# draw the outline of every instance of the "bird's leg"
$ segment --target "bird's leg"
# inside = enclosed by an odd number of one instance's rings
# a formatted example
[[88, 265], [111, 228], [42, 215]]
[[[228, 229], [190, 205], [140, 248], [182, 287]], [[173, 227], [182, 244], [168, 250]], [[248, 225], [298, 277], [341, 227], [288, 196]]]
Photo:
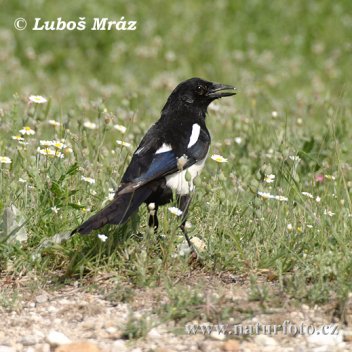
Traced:
[[149, 203], [148, 206], [149, 215], [149, 219], [148, 223], [149, 227], [153, 229], [156, 234], [159, 224], [157, 216], [158, 206], [153, 203]]
[[191, 200], [191, 198], [190, 194], [186, 194], [186, 195], [177, 196], [177, 203], [179, 208], [182, 212], [181, 224], [180, 227], [191, 250], [194, 251], [193, 245], [192, 244], [186, 231], [185, 225], [187, 220], [188, 211]]

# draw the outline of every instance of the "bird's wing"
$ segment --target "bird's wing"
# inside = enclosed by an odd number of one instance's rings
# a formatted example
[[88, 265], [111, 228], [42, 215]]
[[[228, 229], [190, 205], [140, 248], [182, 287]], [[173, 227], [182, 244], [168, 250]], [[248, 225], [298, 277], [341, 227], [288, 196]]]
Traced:
[[[202, 160], [206, 157], [210, 143], [210, 137], [206, 131], [200, 131], [198, 140], [190, 148], [186, 145], [182, 146], [178, 145], [177, 150], [173, 150], [171, 146], [164, 144], [160, 147], [160, 141], [152, 146], [147, 143], [142, 143], [134, 154], [130, 164], [127, 169], [122, 181], [121, 185], [116, 193], [115, 197], [127, 193], [133, 192], [149, 182], [156, 180], [168, 175], [188, 168], [198, 161]], [[159, 146], [158, 148], [154, 146]]]

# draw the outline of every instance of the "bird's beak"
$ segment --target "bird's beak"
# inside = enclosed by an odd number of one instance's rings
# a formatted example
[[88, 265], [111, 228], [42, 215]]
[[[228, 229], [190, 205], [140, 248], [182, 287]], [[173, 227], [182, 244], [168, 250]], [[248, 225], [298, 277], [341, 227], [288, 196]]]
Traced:
[[236, 88], [230, 85], [220, 84], [214, 83], [212, 88], [207, 94], [210, 98], [214, 99], [223, 98], [221, 97], [231, 96], [236, 94], [235, 89], [236, 91]]

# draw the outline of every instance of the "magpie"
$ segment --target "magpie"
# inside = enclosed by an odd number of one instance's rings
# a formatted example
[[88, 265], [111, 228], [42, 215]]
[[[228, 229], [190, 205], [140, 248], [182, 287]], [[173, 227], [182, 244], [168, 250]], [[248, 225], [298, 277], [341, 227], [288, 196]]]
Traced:
[[185, 225], [192, 192], [194, 188], [193, 180], [200, 174], [208, 154], [211, 138], [206, 125], [206, 117], [208, 105], [214, 100], [236, 94], [233, 86], [215, 83], [198, 78], [191, 78], [180, 83], [172, 92], [162, 110], [160, 119], [149, 129], [134, 153], [111, 203], [91, 217], [71, 232], [71, 236], [76, 233], [87, 234], [107, 224], [124, 224], [143, 202], [147, 204], [149, 211], [149, 226], [157, 230], [159, 224], [157, 214], [159, 206], [165, 205], [173, 200], [175, 193], [178, 206], [182, 212], [181, 221], [181, 228], [190, 247], [192, 247], [190, 240], [185, 230]]

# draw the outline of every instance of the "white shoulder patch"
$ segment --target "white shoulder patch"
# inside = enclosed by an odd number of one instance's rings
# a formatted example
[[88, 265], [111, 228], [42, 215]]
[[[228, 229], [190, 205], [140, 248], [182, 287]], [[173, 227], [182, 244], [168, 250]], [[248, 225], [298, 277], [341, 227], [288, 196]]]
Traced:
[[169, 144], [163, 143], [161, 147], [154, 153], [157, 154], [158, 154], [170, 151], [172, 150], [171, 146]]
[[199, 137], [200, 133], [200, 126], [197, 124], [193, 124], [192, 128], [192, 132], [190, 138], [187, 148], [189, 148], [193, 146], [197, 141]]

